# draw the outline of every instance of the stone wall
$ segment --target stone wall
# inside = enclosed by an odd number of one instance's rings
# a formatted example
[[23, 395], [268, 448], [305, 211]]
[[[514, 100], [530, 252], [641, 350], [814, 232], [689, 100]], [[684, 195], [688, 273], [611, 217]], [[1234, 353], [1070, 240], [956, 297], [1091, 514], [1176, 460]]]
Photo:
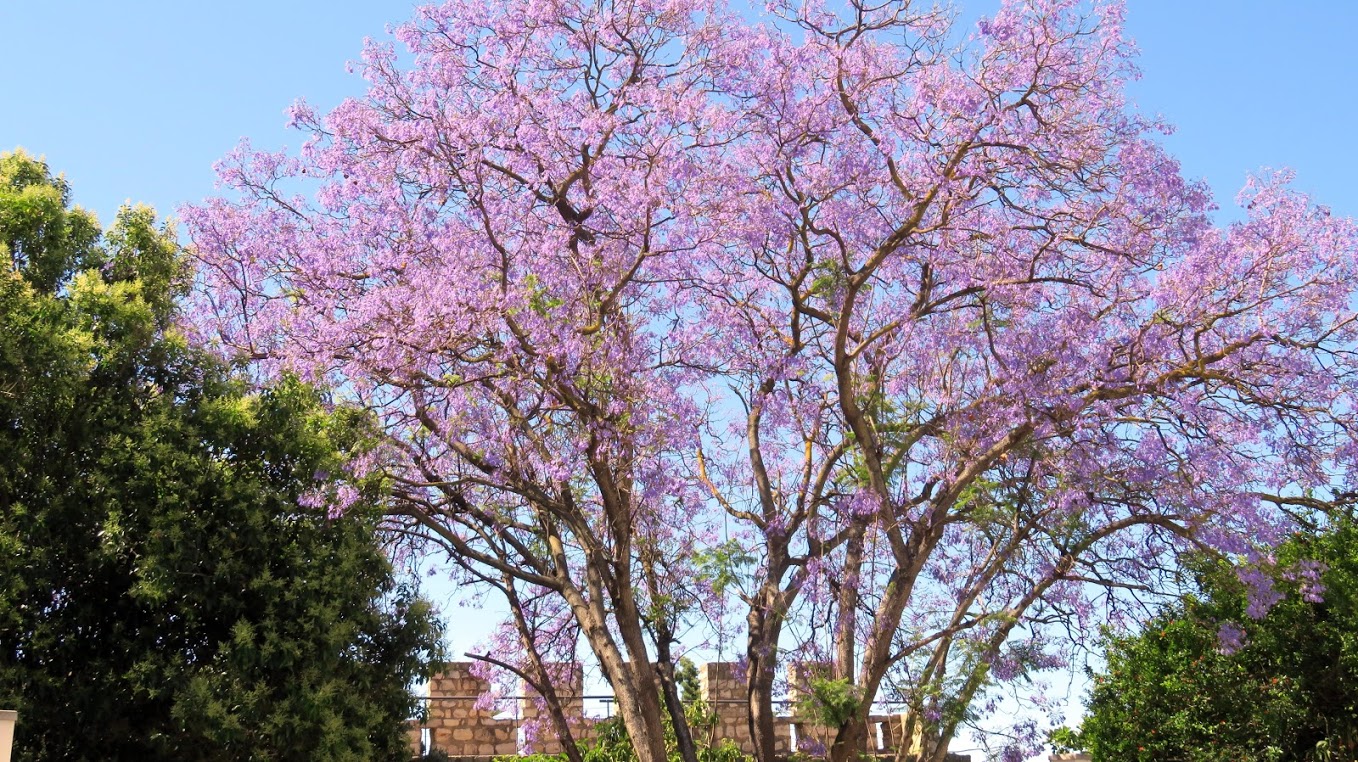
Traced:
[[[477, 708], [477, 699], [489, 690], [487, 682], [471, 674], [472, 662], [455, 662], [429, 683], [429, 721], [411, 727], [412, 756], [420, 756], [423, 731], [428, 729], [431, 746], [461, 760], [474, 760], [532, 752], [559, 753], [562, 747], [535, 692], [522, 684], [514, 718], [495, 719], [495, 711]], [[720, 662], [698, 665], [701, 695], [718, 717], [712, 738], [698, 739], [700, 743], [728, 739], [735, 742], [744, 753], [753, 754], [753, 744], [747, 724], [745, 682], [737, 664]], [[597, 719], [584, 716], [583, 672], [579, 664], [548, 666], [561, 673], [553, 686], [563, 699], [563, 708], [578, 741], [590, 738]], [[828, 745], [833, 741], [833, 732], [802, 720], [789, 712], [776, 718], [775, 739], [777, 754], [786, 756], [799, 746], [808, 751]], [[901, 715], [873, 716], [869, 720], [863, 752], [878, 757], [894, 757]], [[821, 664], [794, 664], [789, 667], [789, 701], [794, 703], [806, 691], [809, 679], [827, 669]], [[520, 735], [535, 735], [530, 747]], [[538, 731], [520, 734], [520, 726]], [[949, 754], [949, 760], [964, 760], [968, 758]]]
[[[806, 696], [810, 695], [811, 681], [818, 678], [823, 679], [831, 675], [831, 664], [823, 662], [801, 662], [788, 665], [788, 699], [793, 711], [791, 721], [796, 748], [814, 754], [833, 745], [836, 729], [815, 724], [796, 716], [796, 705]], [[874, 756], [894, 756], [897, 746], [901, 715], [870, 715], [860, 752]]]
[[[584, 741], [593, 736], [593, 726], [596, 721], [584, 716], [583, 668], [578, 664], [547, 664], [547, 668], [554, 678], [552, 686], [557, 695], [575, 740]], [[525, 752], [555, 754], [563, 752], [563, 745], [559, 736], [554, 732], [552, 722], [538, 693], [526, 683], [520, 683], [519, 716], [526, 731], [523, 735], [531, 738], [520, 738], [520, 750]]]
[[[715, 662], [698, 665], [700, 695], [718, 717], [711, 739], [701, 739], [709, 743], [725, 739], [732, 740], [745, 754], [753, 754], [754, 748], [752, 737], [749, 731], [745, 677], [739, 670], [739, 665], [727, 662]], [[791, 719], [786, 717], [778, 717], [775, 726], [775, 743], [778, 754], [788, 754], [792, 748], [790, 731]]]
[[513, 755], [518, 753], [518, 721], [514, 719], [495, 719], [495, 711], [478, 708], [476, 699], [488, 691], [488, 683], [472, 674], [470, 662], [456, 662], [448, 665], [446, 671], [434, 677], [429, 687], [429, 717], [424, 726], [430, 730], [431, 747], [441, 749], [453, 757], [487, 757], [497, 755]]

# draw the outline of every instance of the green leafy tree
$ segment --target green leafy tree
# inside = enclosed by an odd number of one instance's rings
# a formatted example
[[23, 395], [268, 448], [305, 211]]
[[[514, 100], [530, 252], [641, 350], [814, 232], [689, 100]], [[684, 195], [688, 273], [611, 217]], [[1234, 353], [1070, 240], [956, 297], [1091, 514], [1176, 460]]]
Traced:
[[[1248, 614], [1259, 597], [1232, 572], [1219, 566], [1200, 572], [1202, 597], [1191, 597], [1152, 620], [1138, 636], [1108, 638], [1107, 670], [1095, 676], [1088, 714], [1079, 733], [1066, 732], [1058, 739], [1064, 749], [1082, 745], [1098, 760], [1190, 760], [1197, 762], [1272, 760], [1358, 760], [1358, 527], [1345, 521], [1327, 532], [1296, 536], [1278, 550], [1278, 569], [1294, 569], [1274, 575], [1274, 589], [1285, 596], [1258, 621]], [[1296, 573], [1299, 561], [1301, 569], [1314, 568], [1317, 576]]]
[[[67, 186], [40, 161], [18, 152], [0, 156], [0, 252], [0, 351], [0, 706], [21, 710], [15, 745], [20, 759], [313, 760], [409, 758], [403, 722], [415, 709], [408, 685], [437, 665], [440, 631], [428, 605], [398, 582], [376, 539], [378, 484], [336, 482], [346, 460], [368, 442], [363, 420], [353, 414], [325, 412], [315, 391], [292, 380], [255, 395], [209, 356], [191, 347], [174, 328], [174, 298], [184, 280], [184, 260], [172, 234], [145, 208], [124, 208], [106, 235], [86, 212], [71, 208]], [[339, 497], [354, 504], [333, 521], [323, 507]]]

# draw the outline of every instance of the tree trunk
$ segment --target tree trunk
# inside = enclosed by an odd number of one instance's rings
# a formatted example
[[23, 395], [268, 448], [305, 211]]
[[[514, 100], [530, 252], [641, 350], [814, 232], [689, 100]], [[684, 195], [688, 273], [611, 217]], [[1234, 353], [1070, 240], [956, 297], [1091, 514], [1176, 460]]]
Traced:
[[528, 670], [531, 674], [535, 688], [542, 699], [552, 725], [568, 762], [583, 762], [583, 757], [578, 747], [557, 693], [555, 680], [560, 678], [551, 674], [538, 649], [529, 626], [525, 618], [521, 601], [514, 586], [514, 581], [506, 576], [504, 580], [504, 589], [509, 602], [522, 647], [529, 659]]
[[[634, 617], [626, 615], [630, 609], [635, 614], [634, 606], [623, 605], [617, 613], [618, 629], [623, 638], [629, 660], [621, 665], [621, 670], [631, 678], [627, 690], [639, 716], [622, 716], [638, 756], [639, 762], [667, 762], [662, 715], [661, 697], [657, 688], [659, 683], [654, 666], [648, 656], [639, 621]], [[614, 682], [615, 694], [619, 694], [619, 682]], [[635, 735], [639, 730], [645, 735]]]
[[859, 521], [852, 527], [846, 545], [846, 553], [837, 603], [838, 608], [835, 657], [832, 676], [837, 679], [854, 681], [856, 668], [856, 616], [858, 604], [865, 535], [867, 527], [866, 523]]
[[829, 762], [849, 762], [855, 758], [866, 736], [866, 726], [871, 704], [891, 663], [891, 645], [893, 636], [899, 625], [912, 591], [918, 568], [905, 570], [899, 569], [893, 573], [875, 613], [874, 622], [865, 646], [858, 684], [862, 700], [857, 711], [840, 727], [828, 758]]
[[606, 677], [612, 685], [617, 710], [637, 755], [638, 762], [668, 762], [664, 740], [663, 725], [660, 719], [659, 697], [656, 692], [654, 679], [644, 679], [640, 673], [653, 673], [649, 664], [639, 665], [623, 660], [615, 648], [613, 653], [601, 660]]
[[562, 590], [589, 646], [599, 661], [605, 677], [612, 686], [615, 696], [615, 705], [637, 755], [638, 762], [667, 762], [661, 713], [654, 672], [639, 632], [640, 626], [637, 621], [625, 622], [624, 611], [618, 611], [615, 619], [627, 649], [626, 656], [609, 629], [602, 602], [596, 599], [586, 599], [577, 588], [567, 584]]
[[667, 634], [657, 639], [657, 654], [656, 673], [660, 691], [669, 714], [676, 738], [677, 749], [683, 762], [697, 762], [697, 751], [675, 680], [675, 671], [670, 648], [671, 637]]
[[[859, 600], [859, 588], [863, 561], [864, 539], [868, 524], [856, 520], [850, 529], [837, 599], [838, 610], [836, 620], [834, 661], [832, 665], [832, 677], [838, 680], [844, 680], [856, 685], [856, 656], [857, 638], [856, 617]], [[868, 711], [863, 713], [864, 723], [852, 722], [837, 734], [833, 745], [827, 752], [831, 758], [853, 759], [856, 755], [855, 751], [862, 748], [866, 739], [866, 718], [873, 696], [865, 692], [861, 697]]]
[[763, 586], [747, 618], [747, 684], [748, 720], [756, 762], [775, 762], [777, 752], [775, 714], [773, 708], [773, 689], [777, 667], [778, 642], [783, 624], [782, 594], [767, 581]]
[[944, 735], [940, 734], [932, 739], [924, 741], [921, 746], [927, 751], [919, 756], [920, 762], [945, 762], [952, 738], [950, 734]]

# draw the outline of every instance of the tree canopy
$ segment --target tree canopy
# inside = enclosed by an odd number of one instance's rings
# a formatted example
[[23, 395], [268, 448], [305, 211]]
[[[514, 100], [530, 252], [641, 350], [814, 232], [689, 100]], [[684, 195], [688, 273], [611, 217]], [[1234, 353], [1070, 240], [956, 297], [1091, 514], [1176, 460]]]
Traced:
[[[253, 394], [218, 361], [190, 347], [174, 327], [175, 299], [186, 287], [186, 260], [172, 233], [145, 207], [124, 208], [105, 235], [90, 214], [70, 206], [67, 186], [40, 161], [18, 151], [0, 159], [0, 320], [0, 705], [20, 710], [15, 746], [22, 759], [281, 760], [409, 758], [404, 722], [415, 710], [409, 687], [438, 656], [440, 631], [428, 605], [398, 583], [376, 537], [375, 486], [340, 482], [344, 465], [367, 438], [361, 415], [325, 412], [317, 393], [292, 379]], [[326, 513], [327, 493], [358, 488], [353, 508], [333, 521]]]
[[1358, 746], [1358, 527], [1348, 520], [1328, 531], [1303, 533], [1278, 548], [1277, 591], [1287, 595], [1260, 617], [1235, 571], [1217, 563], [1200, 573], [1200, 594], [1174, 605], [1149, 622], [1138, 635], [1109, 637], [1106, 668], [1096, 675], [1079, 741], [1099, 760], [1310, 761], [1354, 758]]
[[[664, 760], [663, 713], [692, 762], [670, 654], [684, 630], [742, 631], [750, 726], [760, 762], [773, 762], [776, 677], [789, 662], [819, 660], [860, 699], [842, 718], [829, 753], [842, 762], [861, 744], [873, 699], [891, 697], [909, 707], [912, 754], [939, 761], [958, 729], [984, 712], [986, 691], [1061, 662], [1062, 632], [1087, 631], [1128, 597], [1111, 591], [1153, 588], [1183, 549], [1208, 549], [1247, 565], [1261, 561], [1299, 515], [1350, 499], [1357, 446], [1354, 389], [1358, 229], [1288, 187], [1286, 173], [1255, 178], [1241, 195], [1244, 219], [1218, 228], [1212, 199], [1156, 142], [1166, 126], [1129, 106], [1123, 85], [1137, 74], [1117, 1], [1007, 0], [970, 30], [953, 29], [953, 15], [921, 2], [771, 2], [758, 22], [715, 0], [454, 0], [426, 8], [362, 55], [367, 93], [323, 114], [300, 102], [291, 117], [307, 138], [295, 154], [240, 147], [220, 165], [229, 194], [184, 212], [202, 274], [194, 324], [265, 376], [285, 371], [324, 380], [378, 416], [391, 448], [370, 467], [392, 479], [411, 526], [441, 543], [470, 580], [501, 591], [515, 613], [505, 635], [527, 657], [584, 639], [617, 693], [617, 708], [643, 762]], [[1034, 727], [1018, 726], [1006, 754], [1019, 759], [1043, 740]]]

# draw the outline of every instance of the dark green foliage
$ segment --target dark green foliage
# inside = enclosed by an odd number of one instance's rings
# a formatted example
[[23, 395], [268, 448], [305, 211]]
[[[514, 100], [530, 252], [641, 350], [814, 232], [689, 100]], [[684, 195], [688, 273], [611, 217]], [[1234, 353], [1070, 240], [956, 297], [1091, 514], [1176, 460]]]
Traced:
[[[1204, 597], [1190, 599], [1151, 621], [1139, 636], [1109, 638], [1107, 672], [1095, 676], [1088, 715], [1078, 735], [1066, 733], [1059, 740], [1067, 747], [1082, 745], [1098, 760], [1180, 760], [1234, 762], [1261, 760], [1358, 760], [1358, 529], [1347, 522], [1324, 534], [1296, 538], [1279, 550], [1279, 568], [1285, 569], [1300, 558], [1324, 562], [1324, 602], [1308, 602], [1298, 591], [1298, 583], [1280, 572], [1277, 586], [1289, 594], [1259, 622], [1246, 617], [1247, 593], [1234, 574], [1224, 568], [1211, 568], [1201, 575]], [[1219, 629], [1228, 621], [1244, 630], [1244, 646], [1230, 654], [1219, 637]]]
[[172, 328], [173, 298], [185, 275], [182, 255], [167, 229], [157, 229], [150, 209], [125, 209], [103, 239], [88, 214], [67, 209], [67, 189], [40, 164], [19, 153], [0, 158], [0, 236], [11, 256], [0, 264], [0, 707], [20, 710], [16, 747], [22, 760], [357, 760], [409, 758], [402, 721], [416, 709], [407, 686], [429, 670], [438, 655], [439, 630], [427, 604], [397, 584], [376, 540], [373, 489], [338, 521], [298, 503], [304, 493], [335, 488], [345, 453], [365, 443], [364, 423], [354, 416], [326, 414], [313, 390], [293, 381], [253, 395], [221, 366], [189, 346]]

